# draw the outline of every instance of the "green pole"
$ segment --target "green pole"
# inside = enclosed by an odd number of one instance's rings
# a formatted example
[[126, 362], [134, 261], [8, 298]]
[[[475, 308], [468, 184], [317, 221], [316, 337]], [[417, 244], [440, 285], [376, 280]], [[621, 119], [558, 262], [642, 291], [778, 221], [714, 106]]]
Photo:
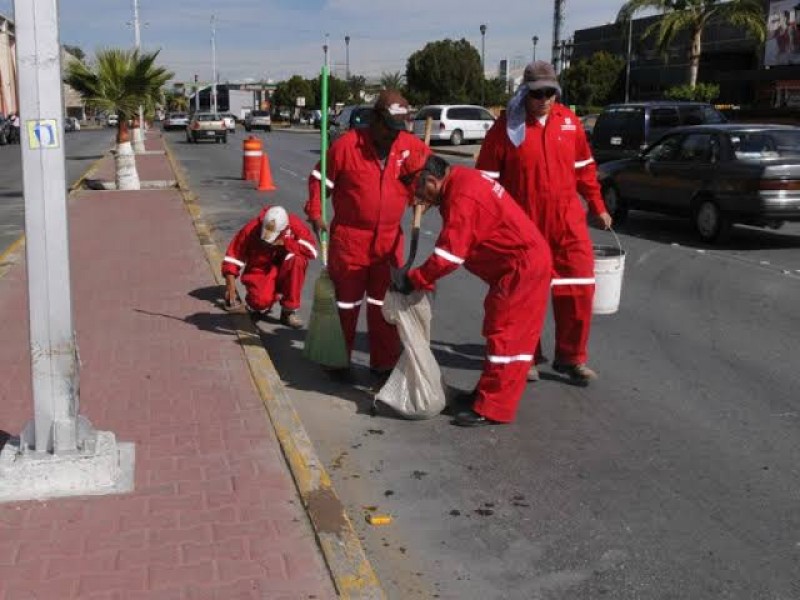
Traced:
[[[327, 202], [326, 198], [327, 194], [327, 159], [328, 137], [328, 67], [325, 63], [322, 68], [321, 75], [321, 147], [320, 164], [321, 182], [320, 180], [321, 191], [320, 195], [321, 201], [321, 210], [323, 222], [327, 224], [327, 212], [326, 208]], [[326, 231], [322, 231], [320, 239], [321, 243], [323, 265], [327, 267], [328, 255], [328, 236]]]

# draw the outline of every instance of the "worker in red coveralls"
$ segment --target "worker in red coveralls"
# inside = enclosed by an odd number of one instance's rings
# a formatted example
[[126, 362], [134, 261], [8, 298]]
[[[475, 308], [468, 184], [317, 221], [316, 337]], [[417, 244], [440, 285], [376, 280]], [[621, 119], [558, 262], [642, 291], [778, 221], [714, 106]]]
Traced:
[[[327, 158], [327, 185], [332, 194], [333, 216], [330, 227], [329, 273], [335, 287], [337, 304], [348, 350], [352, 352], [360, 306], [366, 301], [371, 372], [381, 377], [388, 376], [399, 358], [401, 345], [396, 328], [385, 321], [380, 309], [390, 282], [390, 267], [400, 264], [404, 251], [401, 223], [404, 212], [412, 200], [408, 187], [399, 178], [420, 168], [431, 151], [422, 141], [407, 131], [410, 115], [408, 102], [398, 91], [384, 89], [377, 98], [369, 128], [351, 129], [330, 146]], [[321, 218], [320, 191], [320, 174], [318, 165], [309, 178], [309, 198], [305, 208], [308, 218], [317, 233], [328, 228]], [[337, 374], [349, 377], [349, 368]]]
[[236, 290], [236, 280], [241, 273], [241, 281], [246, 290], [245, 302], [248, 309], [257, 314], [268, 314], [275, 302], [279, 302], [282, 308], [280, 322], [295, 329], [301, 328], [303, 323], [296, 313], [300, 306], [302, 290], [309, 261], [318, 257], [313, 235], [300, 217], [290, 214], [281, 206], [265, 206], [257, 217], [248, 222], [236, 235], [229, 245], [221, 267], [226, 283], [225, 299], [228, 310], [239, 312], [243, 309]]
[[472, 406], [456, 413], [455, 424], [467, 427], [512, 422], [526, 385], [526, 376], [532, 364], [534, 349], [545, 318], [552, 265], [548, 244], [524, 212], [499, 183], [477, 170], [459, 166], [450, 166], [442, 157], [430, 156], [413, 186], [419, 202], [427, 206], [438, 205], [442, 218], [442, 229], [435, 245], [434, 253], [418, 268], [396, 274], [391, 287], [402, 293], [409, 293], [415, 289], [431, 289], [436, 281], [462, 265], [490, 286], [484, 302], [485, 311], [482, 332], [486, 340], [486, 358], [483, 371], [474, 394]]
[[[584, 209], [578, 194], [586, 200], [589, 210], [607, 230], [611, 227], [612, 219], [605, 207], [596, 175], [596, 167], [581, 122], [573, 112], [556, 101], [561, 92], [552, 64], [538, 60], [525, 68], [522, 85], [509, 103], [507, 110], [487, 133], [476, 164], [477, 168], [497, 177], [510, 195], [518, 201], [549, 243], [553, 259], [552, 293], [556, 343], [553, 369], [568, 376], [572, 381], [586, 385], [598, 375], [587, 366], [589, 337], [594, 293], [594, 257]], [[535, 362], [528, 377], [531, 382], [539, 379], [536, 364], [546, 361], [538, 343]]]

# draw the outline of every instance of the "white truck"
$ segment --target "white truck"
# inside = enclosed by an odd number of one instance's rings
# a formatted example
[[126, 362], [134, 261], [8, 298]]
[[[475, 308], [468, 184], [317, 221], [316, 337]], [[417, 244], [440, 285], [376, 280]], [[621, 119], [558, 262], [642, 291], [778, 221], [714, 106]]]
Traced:
[[254, 107], [254, 92], [249, 90], [229, 90], [229, 108], [228, 112], [234, 116], [238, 120], [243, 121], [247, 115]]

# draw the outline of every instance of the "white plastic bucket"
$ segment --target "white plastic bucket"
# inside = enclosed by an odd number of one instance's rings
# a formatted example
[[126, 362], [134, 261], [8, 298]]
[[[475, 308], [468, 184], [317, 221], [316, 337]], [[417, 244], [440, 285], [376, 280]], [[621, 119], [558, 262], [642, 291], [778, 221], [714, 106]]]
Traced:
[[617, 246], [599, 245], [593, 245], [594, 255], [595, 290], [592, 310], [593, 314], [603, 315], [616, 313], [620, 304], [625, 258], [625, 253], [615, 232], [611, 230], [617, 242]]

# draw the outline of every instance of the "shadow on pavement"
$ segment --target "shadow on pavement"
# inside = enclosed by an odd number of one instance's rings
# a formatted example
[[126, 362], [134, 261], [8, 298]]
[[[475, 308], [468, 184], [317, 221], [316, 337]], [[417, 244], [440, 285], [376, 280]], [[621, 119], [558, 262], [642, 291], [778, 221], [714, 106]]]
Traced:
[[99, 153], [98, 155], [77, 155], [67, 156], [65, 160], [78, 161], [99, 160], [105, 156]]
[[700, 241], [690, 220], [686, 219], [636, 211], [631, 211], [625, 224], [618, 227], [617, 232], [669, 245], [675, 243], [692, 248], [743, 251], [752, 251], [770, 249], [785, 249], [800, 248], [800, 235], [790, 232], [737, 225], [733, 226], [728, 239], [712, 245]]

